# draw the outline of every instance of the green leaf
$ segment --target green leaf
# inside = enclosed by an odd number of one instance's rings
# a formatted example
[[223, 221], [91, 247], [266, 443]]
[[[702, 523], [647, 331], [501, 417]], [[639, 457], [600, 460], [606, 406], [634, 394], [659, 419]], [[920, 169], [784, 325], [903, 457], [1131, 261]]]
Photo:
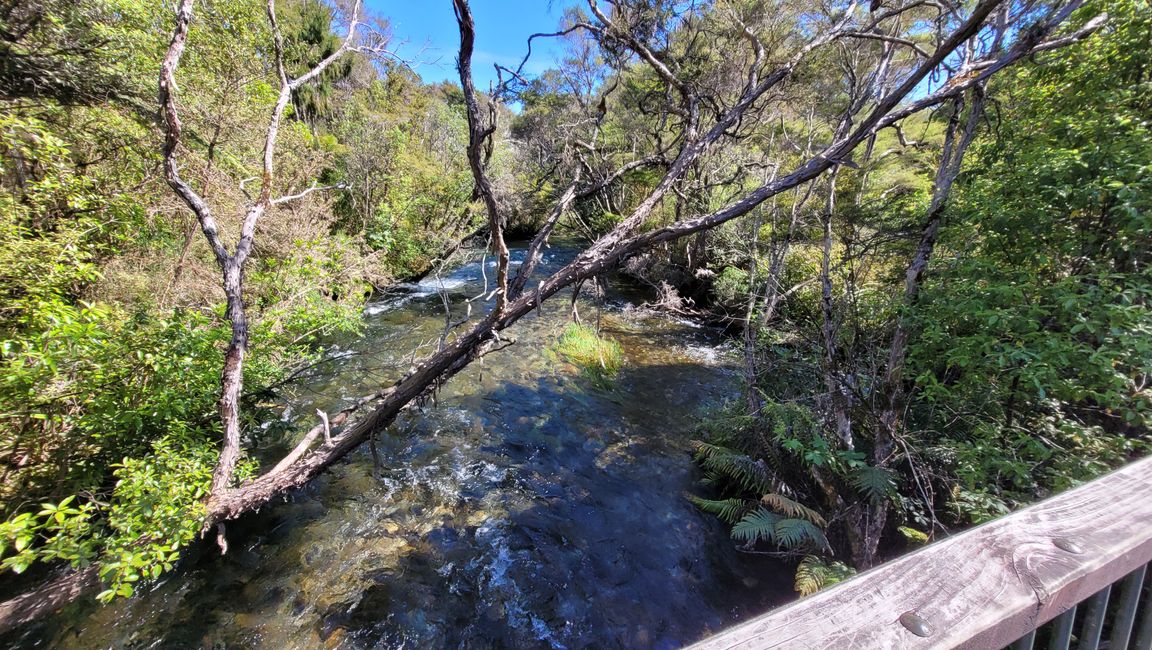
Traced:
[[884, 468], [873, 466], [863, 466], [852, 471], [850, 478], [851, 484], [871, 501], [878, 504], [890, 499], [895, 492], [895, 487], [891, 472]]
[[735, 539], [749, 543], [754, 543], [760, 541], [776, 542], [775, 524], [781, 520], [780, 516], [762, 507], [758, 507], [756, 510], [746, 515], [732, 527], [731, 535]]
[[716, 516], [726, 523], [735, 524], [750, 510], [755, 506], [755, 502], [748, 499], [735, 498], [720, 500], [710, 500], [697, 497], [689, 494], [688, 499], [701, 510]]
[[811, 522], [803, 519], [782, 519], [776, 523], [774, 530], [774, 537], [779, 546], [789, 549], [803, 547], [817, 548], [823, 550], [831, 548], [822, 530]]

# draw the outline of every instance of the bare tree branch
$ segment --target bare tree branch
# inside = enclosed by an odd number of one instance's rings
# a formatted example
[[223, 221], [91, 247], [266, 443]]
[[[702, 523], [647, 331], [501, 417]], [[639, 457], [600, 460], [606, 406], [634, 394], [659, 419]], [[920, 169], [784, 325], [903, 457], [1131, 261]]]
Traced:
[[459, 75], [464, 95], [469, 129], [468, 159], [477, 190], [487, 209], [492, 251], [497, 257], [497, 301], [495, 310], [498, 315], [506, 309], [508, 301], [508, 272], [510, 256], [504, 237], [504, 224], [493, 189], [485, 171], [485, 162], [482, 158], [482, 150], [487, 139], [494, 137], [496, 113], [494, 104], [491, 109], [489, 124], [484, 124], [480, 116], [479, 105], [471, 73], [471, 60], [474, 44], [475, 30], [473, 18], [467, 0], [453, 0], [460, 36], [460, 50], [458, 62]]
[[312, 193], [317, 191], [340, 190], [346, 189], [346, 185], [342, 183], [333, 185], [321, 186], [314, 184], [310, 187], [298, 193], [279, 197], [270, 201], [270, 205], [278, 205], [302, 199]]
[[[284, 112], [295, 90], [320, 74], [354, 46], [362, 0], [355, 1], [347, 36], [335, 51], [299, 78], [290, 80], [285, 69], [283, 40], [276, 18], [275, 0], [268, 0], [266, 8], [267, 17], [272, 30], [279, 94], [270, 115], [264, 138], [261, 183], [258, 195], [246, 209], [235, 250], [230, 252], [220, 238], [218, 225], [207, 202], [179, 175], [178, 153], [181, 135], [181, 126], [176, 99], [175, 73], [186, 45], [193, 12], [193, 0], [181, 0], [176, 13], [176, 25], [161, 69], [160, 84], [160, 100], [165, 129], [165, 143], [163, 149], [165, 177], [173, 190], [195, 214], [220, 267], [232, 334], [225, 356], [219, 410], [224, 432], [224, 440], [213, 476], [212, 495], [227, 490], [241, 455], [239, 401], [242, 391], [243, 365], [248, 345], [248, 321], [243, 299], [243, 269], [252, 249], [257, 223], [261, 217], [274, 202], [270, 195], [275, 176], [275, 160], [277, 139]], [[302, 197], [306, 192], [276, 201], [285, 202]]]

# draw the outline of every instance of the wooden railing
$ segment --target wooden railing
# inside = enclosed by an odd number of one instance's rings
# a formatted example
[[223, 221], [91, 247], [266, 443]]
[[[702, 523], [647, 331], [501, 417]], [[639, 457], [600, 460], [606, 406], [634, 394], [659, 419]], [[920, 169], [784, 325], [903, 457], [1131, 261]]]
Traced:
[[1146, 585], [1146, 566], [1152, 559], [1152, 460], [1140, 460], [1099, 479], [989, 523], [935, 543], [826, 590], [729, 629], [692, 646], [698, 650], [769, 648], [871, 649], [954, 648], [990, 649], [1011, 648], [1075, 648], [1150, 649], [1152, 638], [1152, 584]]

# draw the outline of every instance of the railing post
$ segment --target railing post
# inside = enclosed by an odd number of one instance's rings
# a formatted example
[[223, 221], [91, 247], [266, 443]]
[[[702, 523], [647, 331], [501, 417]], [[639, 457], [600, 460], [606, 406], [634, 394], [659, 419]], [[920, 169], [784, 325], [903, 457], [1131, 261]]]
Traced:
[[1034, 630], [1022, 637], [1012, 644], [1011, 650], [1033, 650], [1036, 634], [1036, 630]]
[[1068, 650], [1070, 645], [1073, 626], [1078, 608], [1074, 606], [1060, 615], [1055, 621], [1053, 627], [1053, 636], [1049, 646], [1049, 650]]
[[1130, 574], [1122, 583], [1119, 602], [1119, 607], [1110, 638], [1110, 647], [1117, 650], [1122, 650], [1128, 647], [1139, 603], [1147, 568], [1146, 564]]
[[1152, 650], [1152, 596], [1145, 603], [1143, 613], [1133, 646], [1137, 650]]
[[1078, 645], [1078, 650], [1097, 650], [1103, 626], [1104, 619], [1110, 595], [1111, 586], [1109, 585], [1098, 592], [1089, 599], [1086, 610], [1084, 627]]

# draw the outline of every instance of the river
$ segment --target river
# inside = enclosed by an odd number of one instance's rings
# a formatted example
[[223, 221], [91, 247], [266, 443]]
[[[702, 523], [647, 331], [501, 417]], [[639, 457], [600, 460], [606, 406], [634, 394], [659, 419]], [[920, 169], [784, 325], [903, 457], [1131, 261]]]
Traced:
[[[132, 599], [101, 607], [88, 603], [74, 605], [16, 639], [24, 647], [77, 648], [678, 648], [788, 598], [789, 572], [763, 557], [737, 553], [719, 522], [700, 513], [684, 498], [700, 478], [687, 453], [694, 423], [705, 410], [733, 397], [738, 386], [737, 356], [719, 333], [697, 324], [636, 308], [644, 293], [613, 279], [604, 301], [602, 331], [623, 346], [624, 366], [612, 390], [598, 389], [549, 350], [569, 318], [568, 296], [558, 296], [507, 332], [517, 343], [474, 364], [442, 388], [434, 403], [409, 411], [377, 442], [382, 463], [376, 475], [367, 446], [288, 499], [228, 527], [231, 549], [224, 557], [207, 547], [193, 550], [175, 571]], [[276, 432], [316, 421], [316, 408], [332, 412], [394, 378], [411, 363], [413, 347], [433, 345], [444, 324], [444, 295], [460, 318], [464, 299], [483, 292], [481, 263], [477, 260], [382, 297], [367, 306], [363, 335], [334, 343], [331, 358], [282, 394], [279, 419], [266, 423], [260, 453], [271, 459], [290, 443]], [[541, 272], [570, 260], [573, 248], [548, 250]], [[596, 318], [594, 305], [583, 303], [585, 320]]]

